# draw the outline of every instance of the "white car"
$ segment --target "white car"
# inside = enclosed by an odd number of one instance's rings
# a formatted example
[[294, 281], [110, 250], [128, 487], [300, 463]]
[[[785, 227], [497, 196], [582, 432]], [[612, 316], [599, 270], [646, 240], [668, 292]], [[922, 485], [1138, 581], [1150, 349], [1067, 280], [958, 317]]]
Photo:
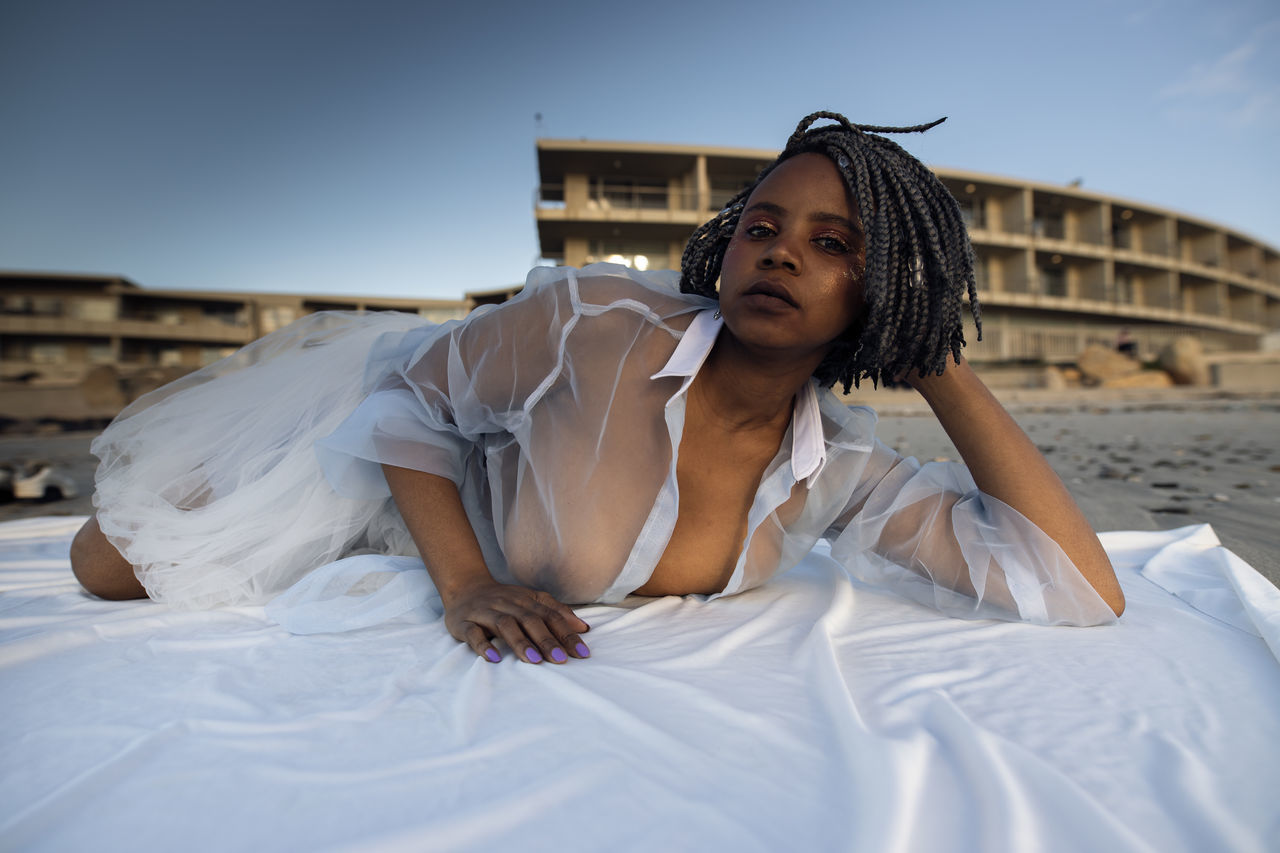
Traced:
[[7, 492], [11, 490], [14, 499], [53, 501], [78, 497], [79, 491], [72, 478], [48, 462], [39, 461], [29, 463], [19, 472], [0, 470], [0, 492]]

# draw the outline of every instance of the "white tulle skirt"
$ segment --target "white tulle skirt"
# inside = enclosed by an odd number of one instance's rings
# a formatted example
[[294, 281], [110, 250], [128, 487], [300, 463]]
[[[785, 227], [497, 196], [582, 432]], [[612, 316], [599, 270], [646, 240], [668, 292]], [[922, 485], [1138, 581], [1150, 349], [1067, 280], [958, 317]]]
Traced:
[[130, 406], [94, 441], [91, 450], [100, 459], [94, 501], [101, 530], [132, 565], [151, 599], [187, 608], [264, 603], [313, 569], [353, 553], [416, 554], [391, 499], [352, 499], [336, 495], [319, 469], [314, 443], [334, 430], [365, 397], [364, 380], [377, 339], [392, 340], [425, 324], [415, 316], [395, 313], [351, 314], [326, 312], [309, 316], [242, 349], [231, 356], [145, 396]]

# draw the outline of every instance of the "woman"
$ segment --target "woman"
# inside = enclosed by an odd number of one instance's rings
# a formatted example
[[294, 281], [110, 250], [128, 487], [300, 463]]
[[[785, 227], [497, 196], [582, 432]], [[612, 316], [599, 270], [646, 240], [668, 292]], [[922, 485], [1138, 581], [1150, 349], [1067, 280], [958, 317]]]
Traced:
[[[833, 113], [815, 113], [802, 121], [778, 160], [689, 241], [678, 292], [662, 279], [603, 265], [582, 270], [535, 270], [519, 298], [459, 323], [429, 327], [395, 316], [311, 320], [250, 346], [236, 363], [196, 375], [127, 411], [94, 444], [100, 458], [96, 514], [73, 542], [72, 567], [87, 590], [104, 597], [151, 597], [189, 606], [262, 601], [346, 553], [420, 554], [441, 597], [451, 634], [493, 663], [501, 659], [498, 639], [529, 664], [588, 657], [584, 624], [567, 604], [645, 595], [732, 594], [796, 564], [822, 536], [851, 573], [959, 615], [1009, 616], [1045, 623], [1095, 624], [1123, 612], [1123, 596], [1097, 538], [1048, 464], [960, 357], [963, 296], [978, 318], [970, 248], [954, 201], [927, 168], [875, 132], [925, 129], [862, 128]], [[909, 382], [924, 396], [968, 465], [916, 465], [873, 440], [874, 413], [841, 405], [827, 387], [864, 380]], [[366, 364], [358, 387], [350, 370], [358, 358]]]

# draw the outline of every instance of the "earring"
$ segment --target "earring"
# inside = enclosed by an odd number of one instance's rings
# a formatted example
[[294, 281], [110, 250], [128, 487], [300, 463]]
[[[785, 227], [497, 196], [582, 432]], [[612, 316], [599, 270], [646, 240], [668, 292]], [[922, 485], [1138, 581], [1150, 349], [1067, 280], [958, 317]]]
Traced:
[[718, 307], [713, 314], [713, 320], [718, 320], [722, 319], [722, 315], [721, 311]]

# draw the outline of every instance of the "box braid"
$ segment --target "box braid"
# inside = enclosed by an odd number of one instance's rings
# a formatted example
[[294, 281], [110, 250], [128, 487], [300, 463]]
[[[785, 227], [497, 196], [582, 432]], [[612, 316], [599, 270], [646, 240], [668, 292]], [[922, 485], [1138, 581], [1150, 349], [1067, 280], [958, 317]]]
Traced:
[[[981, 341], [980, 305], [977, 298], [971, 245], [954, 197], [928, 168], [893, 142], [875, 134], [922, 132], [946, 120], [908, 127], [857, 126], [838, 113], [820, 111], [802, 118], [779, 157], [690, 238], [682, 256], [681, 290], [718, 299], [716, 288], [726, 248], [738, 225], [746, 200], [758, 185], [778, 164], [801, 153], [821, 153], [835, 164], [852, 195], [864, 234], [864, 317], [837, 342], [813, 375], [825, 386], [841, 382], [846, 393], [863, 379], [890, 385], [909, 370], [942, 374], [948, 353], [958, 360], [965, 344], [961, 315], [965, 295]], [[819, 119], [831, 119], [839, 124], [810, 128]]]

